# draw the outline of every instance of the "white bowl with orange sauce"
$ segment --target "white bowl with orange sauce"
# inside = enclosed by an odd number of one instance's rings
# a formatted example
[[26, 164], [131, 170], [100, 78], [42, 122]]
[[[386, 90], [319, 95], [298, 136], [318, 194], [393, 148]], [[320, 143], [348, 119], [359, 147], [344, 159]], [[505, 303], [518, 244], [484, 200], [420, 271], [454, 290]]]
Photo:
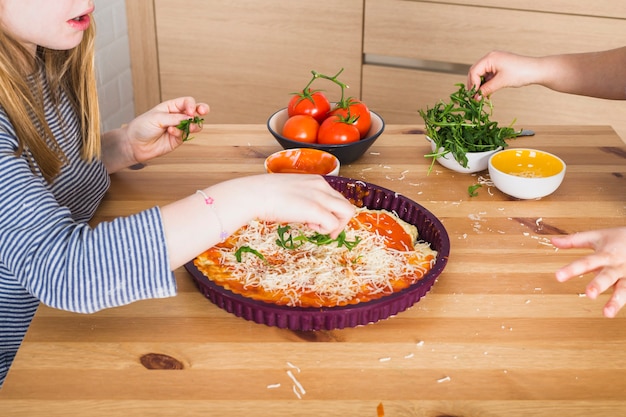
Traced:
[[265, 163], [265, 168], [268, 173], [295, 173], [308, 174], [331, 175], [337, 176], [339, 173], [340, 163], [337, 157], [327, 152], [311, 148], [297, 148], [293, 149], [287, 149], [274, 153], [266, 158]]
[[519, 199], [538, 199], [551, 194], [558, 189], [562, 182], [566, 171], [566, 166], [565, 162], [553, 154], [539, 150], [520, 148], [509, 148], [496, 153], [489, 158], [488, 169], [491, 179], [496, 187], [504, 193]]

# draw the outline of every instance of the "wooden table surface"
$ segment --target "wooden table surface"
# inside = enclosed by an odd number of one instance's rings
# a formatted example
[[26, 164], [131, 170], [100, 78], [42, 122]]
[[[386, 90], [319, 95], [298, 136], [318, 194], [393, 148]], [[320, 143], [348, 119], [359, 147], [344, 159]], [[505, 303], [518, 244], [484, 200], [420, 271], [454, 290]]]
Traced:
[[[425, 154], [430, 149], [419, 126], [391, 125], [361, 160], [342, 168], [340, 175], [366, 181], [397, 191], [420, 203], [441, 219], [451, 238], [451, 253], [447, 267], [428, 295], [410, 309], [376, 324], [334, 331], [296, 332], [248, 322], [219, 309], [200, 294], [185, 269], [177, 269], [178, 297], [145, 301], [87, 316], [40, 307], [0, 393], [0, 416], [278, 416], [464, 416], [626, 416], [626, 310], [613, 319], [602, 318], [601, 309], [608, 295], [594, 301], [581, 296], [590, 275], [558, 284], [553, 272], [588, 251], [555, 249], [549, 242], [550, 235], [626, 225], [626, 146], [610, 127], [523, 126], [536, 129], [536, 136], [514, 140], [511, 146], [537, 148], [558, 154], [568, 165], [564, 183], [554, 194], [539, 200], [519, 201], [507, 197], [485, 184], [474, 198], [468, 196], [468, 187], [488, 178], [486, 172], [477, 175], [457, 174], [437, 165], [429, 176]], [[280, 148], [263, 125], [211, 125], [179, 150], [138, 170], [118, 172], [95, 221], [108, 220], [191, 194], [197, 189], [232, 177], [263, 172], [263, 158]]]

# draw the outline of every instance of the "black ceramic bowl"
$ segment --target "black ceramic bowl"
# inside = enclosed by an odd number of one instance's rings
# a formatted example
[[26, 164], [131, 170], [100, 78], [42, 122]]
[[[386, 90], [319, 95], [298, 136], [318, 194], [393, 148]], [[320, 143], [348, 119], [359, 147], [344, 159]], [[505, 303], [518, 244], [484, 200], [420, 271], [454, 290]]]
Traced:
[[371, 127], [366, 137], [356, 142], [346, 144], [328, 145], [313, 143], [305, 143], [289, 139], [281, 135], [284, 124], [288, 118], [287, 108], [284, 108], [276, 112], [268, 119], [267, 126], [270, 132], [284, 149], [299, 148], [313, 148], [325, 151], [334, 155], [340, 160], [341, 164], [348, 164], [356, 160], [361, 157], [378, 138], [384, 130], [385, 125], [383, 119], [376, 113], [370, 110], [371, 118]]

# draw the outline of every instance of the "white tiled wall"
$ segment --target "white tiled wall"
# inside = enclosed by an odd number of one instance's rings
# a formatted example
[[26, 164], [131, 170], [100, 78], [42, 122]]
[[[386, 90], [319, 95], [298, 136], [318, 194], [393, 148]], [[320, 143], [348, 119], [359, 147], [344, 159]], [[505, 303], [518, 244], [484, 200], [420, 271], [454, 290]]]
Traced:
[[110, 130], [130, 121], [134, 116], [133, 93], [126, 17], [125, 0], [95, 0], [96, 8], [94, 14], [97, 29], [96, 42], [96, 65], [99, 100], [103, 131]]

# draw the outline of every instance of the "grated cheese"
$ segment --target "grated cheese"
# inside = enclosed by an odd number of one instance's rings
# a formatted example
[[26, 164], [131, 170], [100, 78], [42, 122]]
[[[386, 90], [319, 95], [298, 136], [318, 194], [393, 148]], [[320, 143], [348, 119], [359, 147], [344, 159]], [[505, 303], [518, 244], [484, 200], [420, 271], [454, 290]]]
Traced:
[[292, 372], [288, 370], [287, 374], [291, 380], [292, 380], [294, 385], [293, 384], [294, 391], [297, 394], [296, 388], [302, 395], [306, 394], [306, 392], [302, 385], [296, 378]]
[[[335, 244], [319, 245], [306, 241], [296, 249], [287, 250], [276, 245], [278, 224], [253, 221], [236, 233], [236, 247], [218, 246], [220, 263], [228, 266], [228, 271], [242, 283], [244, 289], [250, 289], [259, 287], [270, 293], [280, 292], [287, 300], [286, 304], [293, 306], [300, 305], [301, 294], [313, 294], [323, 300], [333, 300], [338, 305], [344, 305], [364, 293], [365, 288], [368, 295], [382, 295], [394, 292], [393, 279], [407, 277], [415, 277], [415, 281], [423, 276], [435, 262], [436, 252], [431, 249], [428, 243], [420, 242], [414, 244], [414, 248], [406, 247], [402, 250], [389, 248], [386, 244], [386, 236], [368, 230], [368, 225], [361, 224], [359, 228], [345, 228], [346, 241], [361, 240], [353, 249]], [[241, 262], [236, 262], [234, 254], [240, 246], [247, 246], [262, 254], [265, 260], [248, 253], [244, 254]], [[298, 224], [290, 224], [292, 236], [311, 233], [305, 226]]]
[[451, 381], [451, 378], [448, 376], [446, 376], [437, 380], [437, 383], [442, 383]]

